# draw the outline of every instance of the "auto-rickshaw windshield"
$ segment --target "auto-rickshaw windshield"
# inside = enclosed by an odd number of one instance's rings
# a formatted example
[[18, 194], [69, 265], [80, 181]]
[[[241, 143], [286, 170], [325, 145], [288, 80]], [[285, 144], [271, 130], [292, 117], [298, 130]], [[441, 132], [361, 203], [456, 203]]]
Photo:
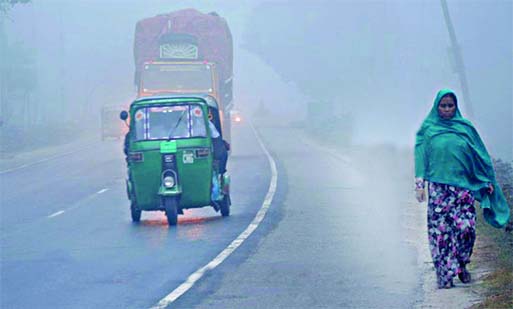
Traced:
[[196, 104], [188, 105], [160, 106], [143, 107], [136, 111], [134, 116], [135, 136], [135, 140], [149, 140], [172, 139], [196, 137], [206, 137], [206, 126], [204, 114], [200, 106]]

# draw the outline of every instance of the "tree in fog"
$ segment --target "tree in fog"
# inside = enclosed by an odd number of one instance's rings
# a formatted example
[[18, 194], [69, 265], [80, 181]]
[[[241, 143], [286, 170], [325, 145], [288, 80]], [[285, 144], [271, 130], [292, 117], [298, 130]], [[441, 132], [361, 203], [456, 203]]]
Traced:
[[0, 12], [3, 14], [7, 13], [9, 9], [11, 9], [14, 5], [19, 4], [23, 4], [28, 3], [32, 0], [0, 0]]
[[24, 125], [30, 124], [33, 120], [29, 111], [30, 107], [30, 96], [36, 86], [36, 81], [35, 60], [33, 56], [33, 52], [20, 43], [9, 43], [4, 28], [4, 21], [9, 18], [8, 14], [10, 9], [17, 4], [22, 4], [29, 3], [31, 0], [0, 0], [0, 101], [0, 121], [2, 125], [6, 123], [20, 122]]

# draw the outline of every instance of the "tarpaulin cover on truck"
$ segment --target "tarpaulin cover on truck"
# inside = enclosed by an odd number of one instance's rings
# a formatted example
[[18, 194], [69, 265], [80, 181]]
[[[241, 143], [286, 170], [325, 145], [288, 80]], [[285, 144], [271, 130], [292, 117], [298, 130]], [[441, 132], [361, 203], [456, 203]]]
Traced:
[[231, 34], [225, 19], [219, 16], [215, 13], [204, 14], [194, 9], [186, 9], [143, 19], [137, 23], [135, 32], [134, 49], [134, 57], [136, 69], [136, 80], [142, 69], [143, 64], [148, 61], [165, 60], [160, 58], [160, 44], [163, 37], [169, 37], [175, 34], [178, 36], [188, 35], [195, 38], [198, 48], [198, 60], [202, 60], [216, 63], [218, 67], [220, 80], [225, 80], [231, 77], [233, 73], [232, 62], [233, 64], [233, 46]]

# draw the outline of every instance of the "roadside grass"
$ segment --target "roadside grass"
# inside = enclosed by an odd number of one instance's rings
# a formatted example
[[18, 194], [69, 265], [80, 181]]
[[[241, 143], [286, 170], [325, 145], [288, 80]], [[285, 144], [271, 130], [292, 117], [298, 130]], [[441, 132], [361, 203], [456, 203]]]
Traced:
[[[484, 296], [483, 301], [471, 308], [513, 308], [513, 220], [511, 219], [507, 226], [502, 229], [497, 229], [492, 227], [485, 223], [481, 213], [479, 215], [477, 226], [477, 233], [483, 236], [491, 242], [491, 250], [496, 250], [495, 258], [488, 262], [494, 271], [484, 277], [481, 286]], [[509, 163], [501, 160], [494, 160], [497, 180], [502, 189], [513, 215], [513, 162]]]
[[494, 272], [486, 277], [484, 280], [483, 286], [486, 290], [486, 297], [481, 304], [478, 305], [474, 308], [513, 308], [513, 274], [511, 268], [504, 267], [506, 268], [499, 268]]

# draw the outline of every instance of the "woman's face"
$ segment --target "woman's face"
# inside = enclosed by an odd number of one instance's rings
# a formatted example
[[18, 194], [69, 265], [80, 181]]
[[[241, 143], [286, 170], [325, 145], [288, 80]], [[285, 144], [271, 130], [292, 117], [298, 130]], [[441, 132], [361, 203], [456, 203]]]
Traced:
[[443, 119], [450, 119], [454, 117], [456, 110], [456, 104], [454, 100], [451, 96], [444, 96], [441, 100], [438, 106], [438, 110], [439, 116]]

